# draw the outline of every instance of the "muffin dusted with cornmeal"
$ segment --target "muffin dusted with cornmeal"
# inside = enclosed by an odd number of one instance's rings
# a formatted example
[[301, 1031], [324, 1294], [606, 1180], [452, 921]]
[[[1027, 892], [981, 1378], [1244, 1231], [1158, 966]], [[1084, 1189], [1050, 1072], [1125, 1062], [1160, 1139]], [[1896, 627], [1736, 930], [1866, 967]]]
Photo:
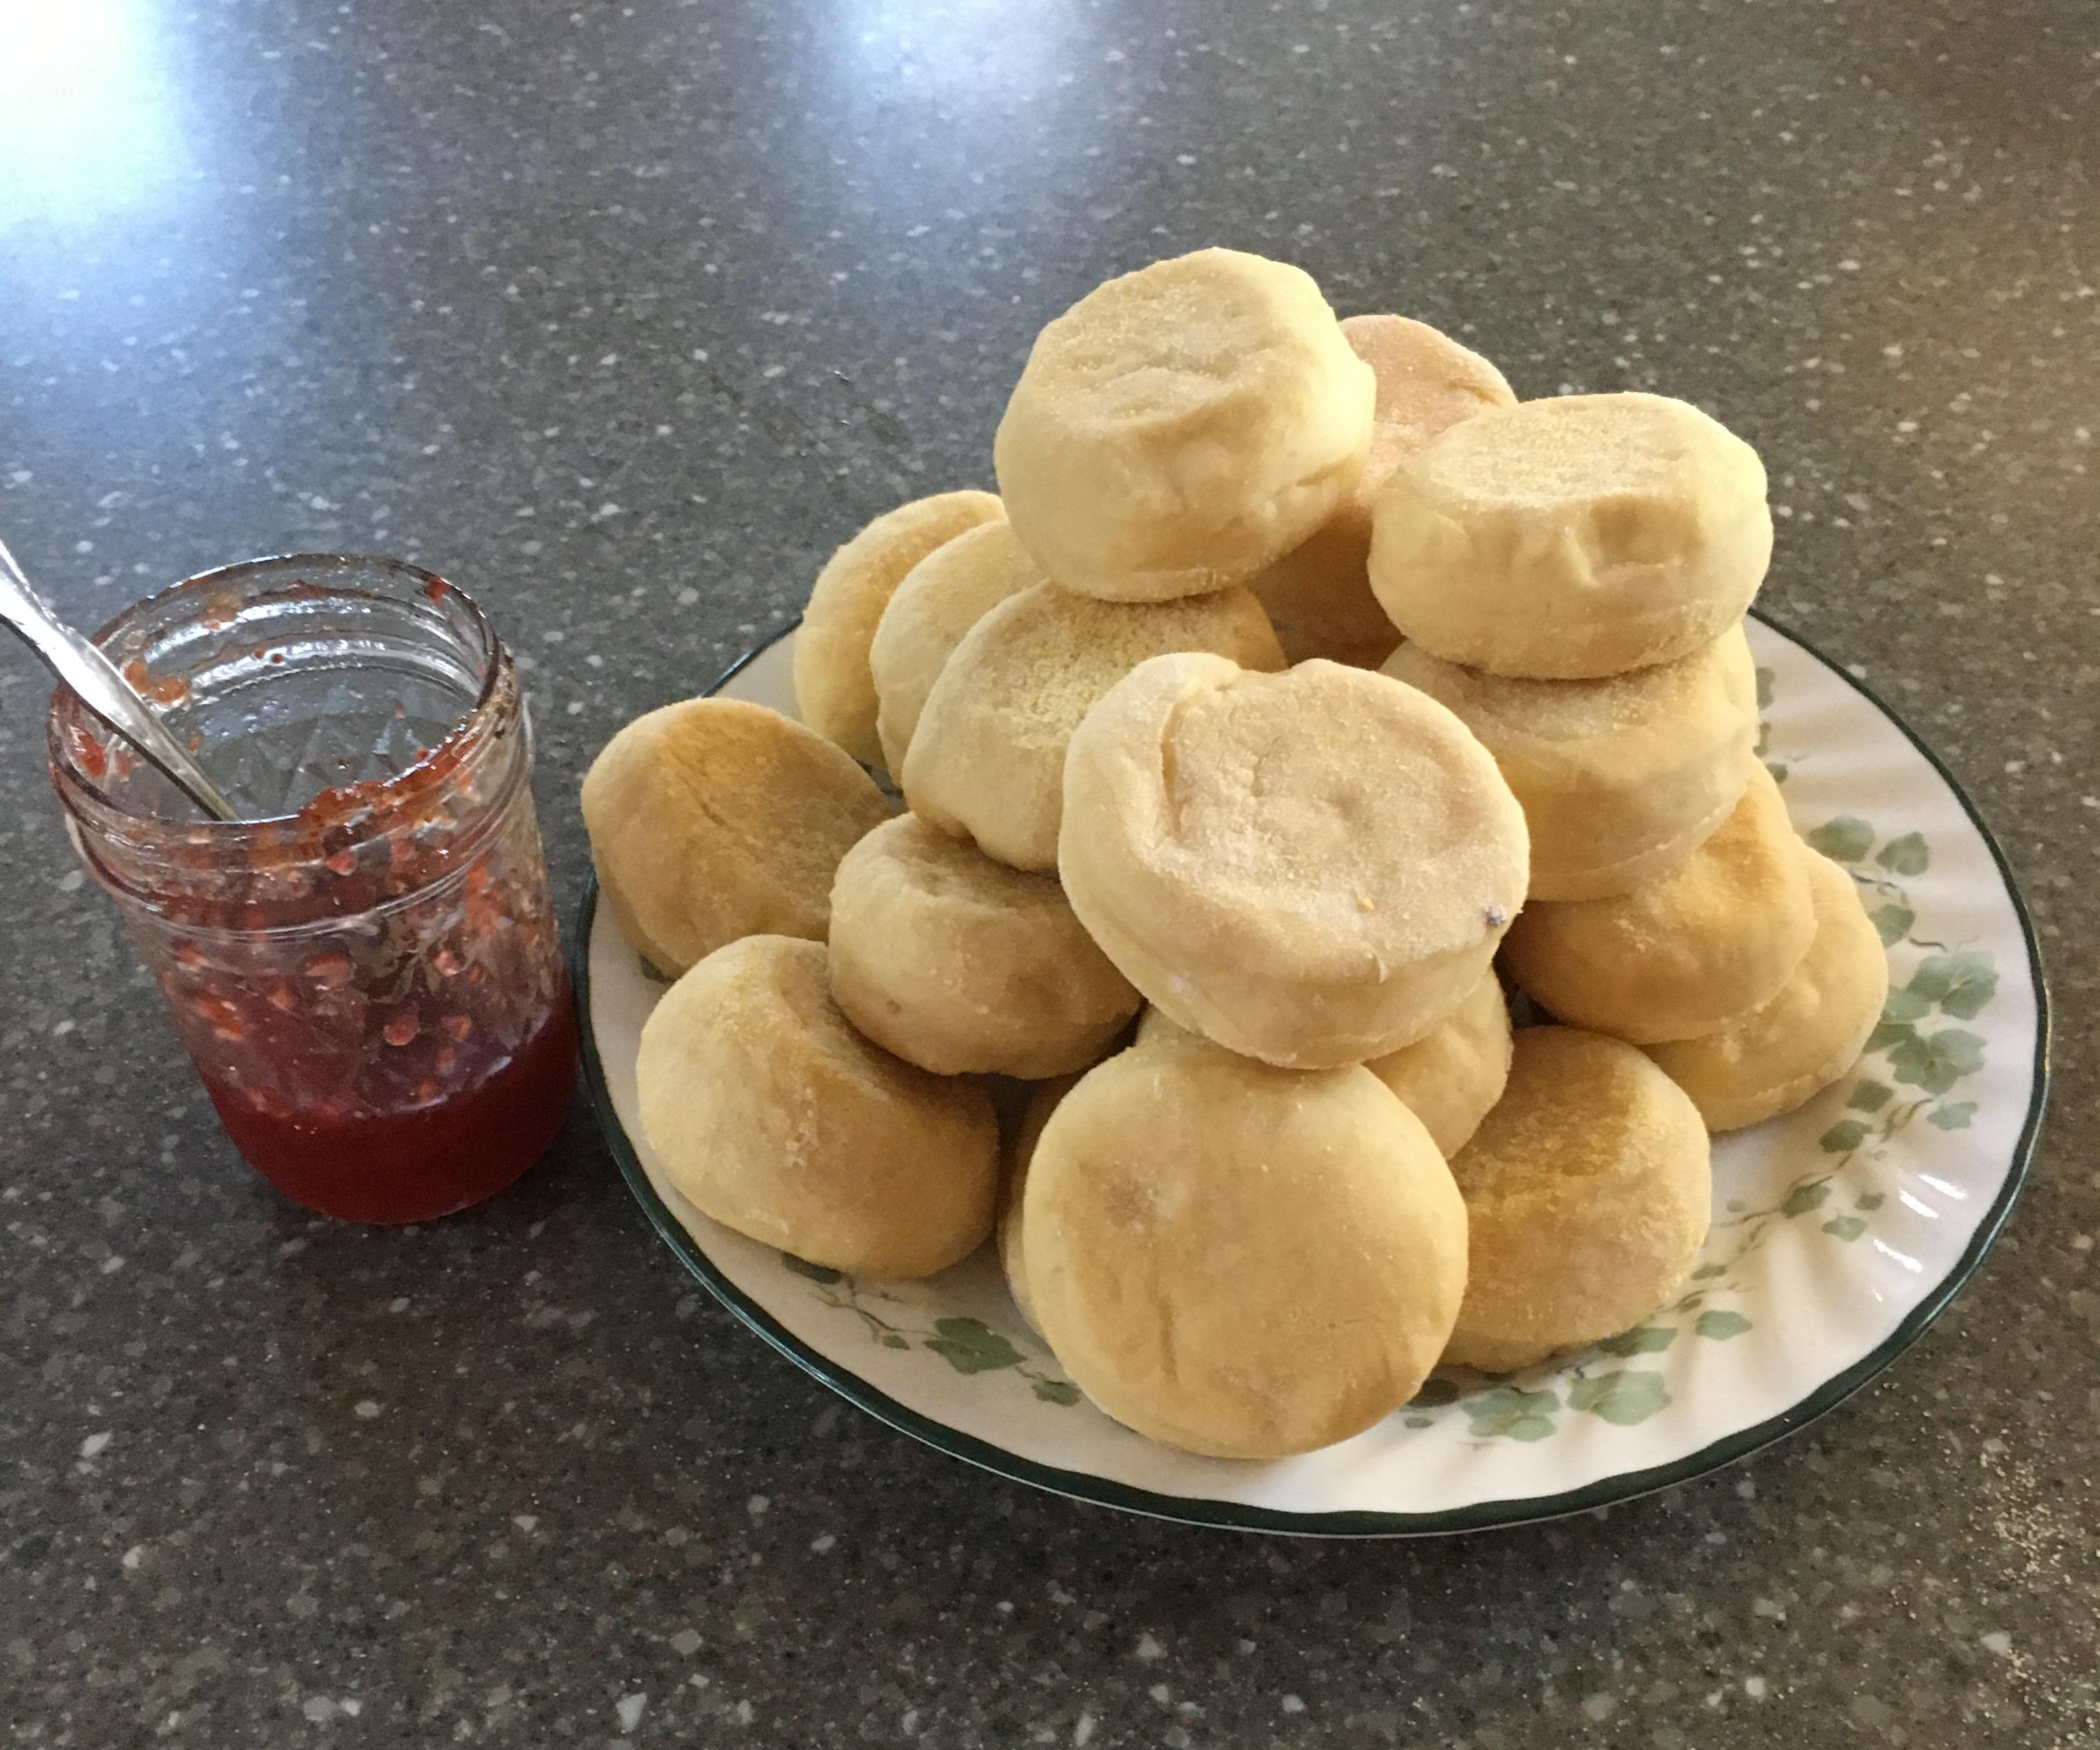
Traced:
[[1010, 1294], [1026, 1324], [1039, 1333], [1026, 1281], [1023, 1231], [1026, 1184], [1035, 1146], [1052, 1113], [1081, 1077], [1074, 1073], [1048, 1078], [1036, 1084], [1005, 1147], [996, 1234], [997, 1250]]
[[1810, 870], [1776, 784], [1762, 765], [1752, 761], [1748, 790], [1725, 822], [1686, 859], [1657, 879], [1620, 896], [1572, 903], [1530, 903], [1513, 925], [1504, 947], [1505, 962], [1520, 987], [1562, 1020], [1644, 1045], [1710, 1033], [1774, 998], [1807, 952], [1816, 930]]
[[1173, 651], [1210, 650], [1251, 668], [1280, 669], [1283, 657], [1261, 607], [1243, 588], [1157, 603], [1103, 602], [1043, 584], [1022, 592], [985, 615], [963, 638], [939, 673], [921, 714], [902, 773], [902, 787], [913, 812], [946, 833], [971, 837], [986, 854], [1019, 869], [1055, 869], [1067, 743], [1088, 709], [1123, 677], [1147, 658]]
[[1384, 663], [1383, 672], [1427, 693], [1451, 709], [1488, 747], [1524, 810], [1533, 844], [1530, 896], [1533, 900], [1586, 900], [1633, 890], [1684, 858], [1724, 820], [1743, 794], [1758, 729], [1755, 668], [1740, 625], [1680, 659], [1596, 680], [1545, 681], [1507, 677], [1443, 661], [1413, 643], [1399, 647]]
[[1856, 1062], [1881, 1016], [1890, 985], [1886, 953], [1851, 877], [1842, 867], [1804, 846], [1799, 849], [1808, 872], [1815, 931], [1806, 953], [1770, 1002], [1696, 1038], [1652, 1045], [1649, 1055], [1690, 1095], [1710, 1128], [1717, 1132], [1741, 1128], [1794, 1109], [1844, 1075]]
[[1366, 1062], [1366, 1066], [1419, 1117], [1447, 1160], [1462, 1148], [1503, 1094], [1512, 1060], [1513, 1038], [1508, 1006], [1499, 981], [1491, 970], [1448, 1016], [1413, 1044]]
[[793, 655], [793, 678], [797, 710], [805, 723], [866, 765], [880, 765], [883, 757], [877, 728], [878, 701], [870, 666], [870, 648], [886, 606], [903, 579], [925, 556], [966, 531], [1004, 516], [996, 495], [960, 490], [913, 501], [877, 518], [832, 554], [817, 579], [796, 636]]
[[1529, 847], [1522, 813], [1486, 751], [1451, 713], [1423, 694], [1376, 674], [1317, 659], [1276, 676], [1252, 673], [1216, 656], [1183, 654], [1142, 663], [1110, 691], [1070, 738], [1058, 867], [1074, 910], [1127, 977], [1170, 1019], [1234, 1051], [1282, 1067], [1325, 1067], [1382, 1056], [1418, 1040], [1474, 991], [1524, 896]]
[[908, 572], [883, 613], [869, 651], [869, 663], [879, 703], [877, 731], [887, 770], [899, 775], [925, 701], [948, 658], [968, 630], [990, 611], [1015, 594], [1047, 580], [1003, 518], [979, 526], [936, 549]]
[[830, 977], [836, 1001], [861, 1031], [907, 1060], [939, 1073], [995, 1073], [1030, 1080], [1080, 1070], [1097, 1060], [1136, 1013], [1140, 998], [1077, 921], [1054, 876], [1010, 869], [908, 814], [884, 823], [854, 847], [840, 865], [832, 897]]
[[998, 1177], [998, 1126], [989, 1095], [971, 1081], [932, 1076], [873, 1045], [851, 1027], [830, 998], [824, 946], [776, 936], [752, 936], [716, 951], [678, 981], [644, 1024], [636, 1068], [642, 1130], [675, 1188], [699, 1211], [737, 1232], [813, 1263], [860, 1275], [902, 1279], [929, 1275], [967, 1256], [990, 1232]]
[[[1453, 1012], [1413, 1044], [1364, 1065], [1418, 1117], [1446, 1159], [1464, 1144], [1501, 1095], [1509, 1073], [1512, 1048], [1512, 1025], [1500, 982], [1490, 971]], [[1156, 1007], [1147, 1007], [1140, 1020], [1136, 1043], [1196, 1038]]]
[[1445, 1360], [1493, 1373], [1510, 1372], [1619, 1333], [1638, 1323], [1674, 1291], [1692, 1267], [1709, 1228], [1711, 1198], [1710, 1144], [1693, 1104], [1636, 1048], [1600, 1035], [1553, 1026], [1520, 1029], [1506, 1092], [1449, 1164], [1468, 1214], [1470, 1272], [1464, 1298]]
[[1210, 592], [1243, 580], [1306, 539], [1355, 488], [1370, 439], [1375, 386], [1372, 370], [1348, 347], [1319, 288], [1300, 269], [1240, 252], [1213, 249], [1156, 263], [1101, 285], [1040, 332], [999, 426], [994, 457], [1008, 515], [1024, 544], [1061, 587], [1105, 600], [1141, 602]]
[[1369, 1071], [1355, 1067], [1308, 1073], [1280, 1071], [1186, 1037], [1146, 1041], [1088, 1072], [1052, 1112], [1034, 1148], [1023, 1194], [1021, 1241], [1027, 1294], [1037, 1325], [1072, 1378], [1104, 1411], [1141, 1433], [1190, 1452], [1238, 1458], [1273, 1458], [1348, 1439], [1412, 1398], [1447, 1340], [1467, 1279], [1465, 1213], [1449, 1171], [1419, 1122]]
[[1427, 324], [1395, 315], [1362, 315], [1343, 319], [1339, 329], [1351, 348], [1373, 368], [1376, 386], [1372, 431], [1364, 468], [1355, 488], [1311, 536], [1249, 580], [1248, 586], [1264, 604], [1291, 662], [1317, 657], [1375, 668], [1392, 651], [1400, 636], [1370, 586], [1368, 564], [1375, 497], [1399, 462], [1455, 423], [1490, 408], [1515, 405], [1515, 397], [1495, 366]]
[[1754, 451], [1698, 408], [1661, 396], [1629, 392], [1529, 401], [1462, 421], [1399, 465], [1378, 499], [1370, 565], [1373, 588], [1401, 634], [1441, 659], [1507, 675], [1546, 679], [1595, 678], [1675, 659], [1713, 641], [1744, 614], [1763, 577], [1773, 541], [1764, 470]]
[[629, 722], [602, 751], [584, 780], [580, 802], [602, 890], [629, 941], [659, 971], [674, 976], [728, 941], [761, 932], [821, 939], [827, 931], [831, 884], [840, 859], [854, 843], [891, 813], [890, 804], [851, 757], [803, 725], [754, 703], [704, 698], [663, 707]]

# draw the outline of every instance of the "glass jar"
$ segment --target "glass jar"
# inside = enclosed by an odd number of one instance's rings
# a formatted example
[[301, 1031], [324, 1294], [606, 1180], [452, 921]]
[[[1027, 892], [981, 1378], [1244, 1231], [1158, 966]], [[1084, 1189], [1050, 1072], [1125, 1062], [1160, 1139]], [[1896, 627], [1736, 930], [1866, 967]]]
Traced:
[[97, 638], [245, 816], [233, 823], [200, 819], [195, 808], [65, 689], [54, 695], [47, 726], [51, 774], [85, 867], [117, 903], [230, 1136], [250, 1162], [297, 1202], [329, 1214], [380, 1223], [424, 1220], [469, 1206], [510, 1183], [546, 1148], [560, 1125], [576, 1083], [576, 1030], [528, 782], [532, 746], [513, 661], [478, 606], [458, 588], [421, 569], [380, 558], [303, 554], [232, 566], [193, 578], [124, 611]]

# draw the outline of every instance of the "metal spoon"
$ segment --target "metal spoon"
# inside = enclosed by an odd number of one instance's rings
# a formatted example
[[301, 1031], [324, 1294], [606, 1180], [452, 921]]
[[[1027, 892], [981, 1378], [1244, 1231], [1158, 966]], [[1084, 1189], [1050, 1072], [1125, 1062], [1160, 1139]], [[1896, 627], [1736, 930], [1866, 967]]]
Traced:
[[0, 619], [18, 634], [59, 679], [210, 816], [227, 822], [240, 818], [213, 782], [167, 730], [153, 709], [95, 645], [63, 622], [30, 584], [3, 542], [0, 542]]

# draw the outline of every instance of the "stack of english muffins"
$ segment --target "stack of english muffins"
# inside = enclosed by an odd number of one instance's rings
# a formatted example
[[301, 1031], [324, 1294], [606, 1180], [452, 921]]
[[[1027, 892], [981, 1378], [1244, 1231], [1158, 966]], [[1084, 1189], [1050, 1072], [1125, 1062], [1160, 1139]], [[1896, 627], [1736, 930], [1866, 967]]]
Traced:
[[[925, 1275], [960, 1260], [993, 1231], [1021, 1310], [1095, 1403], [1138, 1431], [1198, 1453], [1270, 1458], [1345, 1439], [1408, 1401], [1439, 1363], [1503, 1373], [1617, 1333], [1676, 1290], [1706, 1233], [1710, 1133], [1789, 1110], [1845, 1071], [1880, 1012], [1886, 969], [1848, 877], [1799, 844], [1754, 747], [1756, 684], [1740, 624], [1771, 553], [1763, 472], [1748, 447], [1685, 403], [1635, 394], [1519, 403], [1493, 367], [1433, 330], [1395, 315], [1337, 319], [1309, 277], [1260, 257], [1210, 249], [1110, 280], [1044, 328], [1007, 407], [994, 452], [999, 493], [946, 492], [878, 517], [818, 577], [794, 655], [800, 721], [728, 700], [688, 700], [630, 724], [593, 765], [583, 797], [604, 896], [631, 942], [674, 984], [644, 1029], [638, 1069], [644, 1131], [674, 1184], [713, 1219], [818, 1263], [879, 1276]], [[1561, 1025], [1511, 1029], [1502, 969]], [[992, 1094], [1014, 1078], [1034, 1085], [1002, 1145]], [[864, 766], [889, 772], [907, 805], [895, 815]]]
[[1882, 949], [1846, 875], [1797, 839], [1773, 778], [1757, 757], [1756, 677], [1740, 619], [1763, 576], [1772, 544], [1763, 469], [1751, 449], [1696, 408], [1657, 396], [1628, 394], [1546, 399], [1489, 413], [1450, 431], [1402, 465], [1379, 501], [1369, 571], [1374, 589], [1405, 638], [1383, 671], [1446, 703], [1489, 748], [1523, 806], [1532, 831], [1531, 901], [1508, 937], [1503, 962], [1515, 983], [1559, 1020], [1645, 1047], [1692, 1096], [1710, 1130], [1733, 1130], [1791, 1109], [1850, 1067], [1878, 1016], [1886, 980]]

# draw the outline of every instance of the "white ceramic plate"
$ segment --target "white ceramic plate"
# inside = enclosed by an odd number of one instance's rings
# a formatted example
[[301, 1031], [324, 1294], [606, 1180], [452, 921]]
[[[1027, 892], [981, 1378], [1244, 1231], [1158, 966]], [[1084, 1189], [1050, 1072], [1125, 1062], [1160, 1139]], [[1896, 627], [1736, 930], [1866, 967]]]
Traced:
[[[1682, 1295], [1634, 1331], [1573, 1359], [1460, 1391], [1436, 1381], [1415, 1404], [1340, 1446], [1286, 1461], [1259, 1464], [1196, 1458], [1140, 1439], [1086, 1404], [1011, 1304], [990, 1247], [933, 1280], [900, 1285], [856, 1281], [802, 1263], [714, 1224], [677, 1196], [644, 1141], [636, 1113], [635, 1060], [640, 1029], [660, 992], [593, 892], [582, 908], [576, 972], [591, 1088], [614, 1153], [658, 1229], [697, 1276], [761, 1336], [860, 1407], [953, 1455], [1076, 1498], [1190, 1521], [1270, 1531], [1365, 1535], [1433, 1532], [1505, 1525], [1589, 1508], [1683, 1480], [1736, 1459], [1802, 1426], [1859, 1388], [1916, 1339], [1979, 1264], [2022, 1186], [2040, 1122], [2046, 1082], [2046, 1003], [2033, 933], [2001, 852], [1945, 769], [1886, 707], [1832, 663], [1767, 623], [1750, 625], [1767, 720], [1764, 747], [1799, 829], [1852, 871], [1890, 947], [1894, 990], [1884, 1023], [1857, 1070], [1795, 1114], [1723, 1140], [1714, 1149], [1715, 1221], [1704, 1256]], [[792, 712], [789, 633], [745, 659], [717, 690]]]

